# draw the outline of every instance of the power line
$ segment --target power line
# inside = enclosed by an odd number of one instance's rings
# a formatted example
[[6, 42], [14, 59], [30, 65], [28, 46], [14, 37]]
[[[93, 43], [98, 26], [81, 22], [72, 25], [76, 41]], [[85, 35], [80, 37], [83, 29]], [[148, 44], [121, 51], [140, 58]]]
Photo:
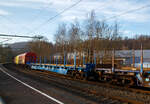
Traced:
[[[137, 11], [143, 9], [150, 7], [150, 4], [143, 6], [139, 8], [134, 9], [126, 11], [120, 14], [110, 17], [109, 17], [103, 20], [105, 21], [110, 20], [114, 18], [119, 17], [123, 15]], [[67, 8], [62, 11], [56, 15], [50, 18], [46, 21], [37, 27], [36, 26], [35, 30], [43, 26], [45, 25], [43, 24], [45, 24], [52, 20], [63, 13], [75, 6], [81, 2], [83, 0], [79, 0], [79, 1]], [[31, 33], [33, 32], [32, 30]]]
[[[41, 11], [35, 15], [32, 19], [33, 20], [29, 20], [31, 21], [30, 24], [31, 25], [39, 18], [41, 13], [43, 12]], [[48, 4], [42, 8], [40, 9], [45, 9], [49, 7], [49, 4], [52, 5], [52, 4], [51, 0], [50, 2], [48, 2]], [[35, 17], [36, 17], [36, 18], [35, 19]]]
[[[0, 36], [9, 37], [15, 37], [28, 38], [35, 38], [42, 39], [44, 37], [40, 36], [34, 36], [36, 37], [27, 36], [13, 35], [0, 34]], [[16, 23], [11, 19], [3, 15], [0, 15], [0, 17], [1, 17], [6, 20], [14, 24], [18, 24]], [[23, 28], [25, 28], [29, 30], [30, 32], [31, 30], [30, 29], [22, 25], [20, 26]], [[4, 23], [3, 26], [5, 26], [5, 27], [10, 29], [11, 31], [12, 29], [9, 28], [11, 27], [7, 27]], [[40, 13], [41, 13], [41, 12], [40, 11]], [[37, 16], [36, 15], [36, 17], [37, 17]], [[35, 20], [34, 19], [34, 21], [35, 21]], [[18, 33], [19, 33], [19, 32], [18, 31]]]
[[7, 39], [5, 40], [0, 42], [1, 43], [6, 42], [11, 40], [13, 39]]
[[[1, 29], [3, 28], [8, 30], [7, 31], [10, 33], [13, 32], [16, 32], [11, 28], [6, 24], [7, 23], [1, 22], [0, 25], [2, 26]], [[1, 14], [0, 16], [2, 16]], [[4, 17], [3, 16], [3, 18], [4, 18]], [[5, 20], [6, 20], [6, 19], [5, 18]], [[8, 20], [7, 19], [7, 21], [8, 21]], [[12, 30], [13, 30], [13, 31], [12, 32]]]
[[[106, 2], [107, 3], [105, 3], [99, 7], [98, 7], [93, 10], [98, 10], [99, 11], [104, 9], [110, 4]], [[139, 1], [134, 2], [137, 3]], [[112, 1], [113, 1], [114, 0], [112, 0]], [[114, 3], [115, 3], [115, 2], [114, 1]], [[100, 7], [101, 7], [101, 8], [100, 9]]]
[[1, 39], [12, 39], [10, 38], [0, 38]]
[[28, 34], [31, 33], [35, 32], [33, 31], [35, 30], [36, 30], [41, 27], [44, 26], [44, 25], [52, 20], [65, 12], [79, 4], [82, 0], [79, 0], [79, 1], [72, 5], [66, 8], [54, 16], [49, 18], [49, 19], [44, 22], [35, 28], [34, 28], [32, 32], [31, 30]]
[[126, 11], [120, 14], [110, 17], [109, 17], [103, 20], [105, 21], [110, 20], [114, 18], [122, 16], [127, 14], [130, 13], [143, 9], [150, 7], [150, 4], [143, 6], [139, 8], [134, 9]]
[[[3, 15], [0, 15], [1, 17], [10, 22], [14, 24], [18, 24], [15, 22], [11, 19]], [[30, 29], [23, 25], [20, 25], [21, 28], [25, 28], [30, 31]], [[19, 33], [19, 32], [18, 31], [18, 33]]]
[[42, 39], [44, 37], [40, 36], [34, 36], [36, 37], [27, 36], [15, 35], [10, 35], [4, 34], [0, 34], [0, 36], [10, 37], [14, 37], [27, 38], [33, 38]]

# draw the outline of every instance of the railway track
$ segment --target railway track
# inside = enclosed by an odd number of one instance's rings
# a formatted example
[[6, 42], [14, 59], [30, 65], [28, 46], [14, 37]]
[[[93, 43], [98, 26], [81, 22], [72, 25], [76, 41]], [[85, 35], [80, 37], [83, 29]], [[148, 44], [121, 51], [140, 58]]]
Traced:
[[[60, 87], [60, 86], [66, 89], [70, 89], [75, 93], [82, 94], [83, 96], [91, 98], [91, 97], [95, 99], [99, 102], [101, 102], [105, 104], [129, 104], [127, 103], [136, 104], [144, 104], [142, 103], [149, 104], [150, 102], [150, 91], [145, 91], [142, 89], [128, 88], [117, 86], [112, 85], [104, 83], [93, 82], [89, 81], [84, 81], [76, 79], [74, 79], [67, 77], [63, 75], [61, 75], [54, 73], [46, 71], [28, 70], [19, 70], [23, 68], [21, 67], [16, 67], [12, 66], [12, 64], [11, 67], [13, 67], [13, 71], [14, 70], [29, 77], [34, 76], [37, 78], [36, 76], [39, 76], [38, 79], [39, 80], [52, 82], [56, 84], [56, 85]], [[6, 65], [5, 67], [10, 68], [10, 66], [10, 65]]]
[[40, 70], [33, 70], [36, 71], [38, 73], [42, 73], [54, 76], [55, 77], [59, 77], [65, 79], [76, 81], [77, 81], [87, 84], [95, 85], [111, 88], [118, 89], [126, 91], [129, 90], [127, 91], [138, 93], [142, 93], [148, 95], [150, 95], [150, 88], [139, 87], [135, 86], [130, 86], [130, 87], [119, 85], [115, 85], [105, 82], [90, 80], [92, 81], [82, 80], [78, 79], [69, 77], [67, 76], [52, 72]]
[[96, 85], [110, 88], [123, 90], [126, 91], [128, 90], [129, 91], [137, 93], [142, 93], [148, 95], [150, 95], [150, 88], [148, 88], [133, 86], [129, 87], [120, 85], [115, 85], [105, 82], [90, 80], [90, 81], [78, 79], [69, 77], [65, 75], [60, 74], [48, 71], [42, 70], [29, 70], [37, 73], [43, 74], [44, 73], [46, 75], [50, 75], [55, 77], [59, 77], [65, 79], [76, 81], [78, 81], [86, 84], [90, 84], [95, 86]]
[[[129, 88], [116, 86], [104, 83], [93, 82], [89, 81], [83, 81], [76, 79], [69, 78], [63, 75], [60, 75], [56, 73], [51, 73], [50, 71], [50, 73], [46, 71], [47, 72], [43, 71], [36, 71], [40, 76], [43, 75], [44, 72], [44, 75], [48, 75], [46, 76], [50, 78], [53, 78], [48, 76], [50, 75], [51, 75], [55, 77], [59, 77], [64, 79], [64, 80], [68, 79], [69, 80], [80, 82], [86, 84], [86, 85], [82, 87], [88, 87], [86, 86], [90, 85], [90, 87], [86, 89], [81, 89], [83, 90], [79, 89], [83, 92], [86, 92], [90, 94], [92, 94], [98, 96], [104, 96], [110, 99], [115, 99], [115, 100], [124, 102], [134, 104], [143, 104], [144, 101], [145, 104], [149, 104], [150, 103], [148, 99], [149, 99], [149, 98], [146, 100], [145, 101], [146, 97], [145, 95], [145, 98], [143, 97], [140, 98], [144, 98], [144, 99], [140, 101], [141, 100], [133, 99], [135, 100], [131, 99], [128, 99], [128, 96], [126, 97], [121, 96], [124, 94], [120, 94], [120, 96], [116, 95], [113, 95], [113, 94], [117, 92], [112, 93], [111, 91], [112, 95], [111, 95], [104, 93], [102, 93], [100, 92], [105, 90], [105, 88], [110, 88], [113, 90], [111, 90], [112, 92], [115, 88], [115, 92], [117, 90], [118, 92], [118, 89], [122, 91], [124, 91], [128, 93], [128, 92], [132, 92], [135, 93], [131, 95], [135, 96], [133, 95], [136, 94], [134, 95], [138, 94], [143, 94], [149, 96], [150, 98], [149, 94], [150, 96], [150, 92], [149, 91], [145, 91], [138, 89]], [[103, 87], [104, 89], [99, 91], [97, 90], [101, 87]], [[75, 86], [68, 86], [73, 88]], [[74, 83], [72, 84], [70, 85], [72, 85], [76, 84]], [[119, 91], [118, 94], [120, 93]], [[77, 87], [76, 89], [78, 89]], [[108, 92], [109, 94], [109, 91]]]

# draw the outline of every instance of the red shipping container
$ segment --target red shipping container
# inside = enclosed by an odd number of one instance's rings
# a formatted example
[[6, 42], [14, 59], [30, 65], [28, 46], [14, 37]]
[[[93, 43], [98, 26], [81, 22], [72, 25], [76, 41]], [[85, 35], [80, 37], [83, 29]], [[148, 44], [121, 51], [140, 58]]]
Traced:
[[25, 53], [18, 55], [18, 64], [26, 64], [35, 63], [36, 61], [36, 54], [31, 52], [26, 52], [28, 53]]

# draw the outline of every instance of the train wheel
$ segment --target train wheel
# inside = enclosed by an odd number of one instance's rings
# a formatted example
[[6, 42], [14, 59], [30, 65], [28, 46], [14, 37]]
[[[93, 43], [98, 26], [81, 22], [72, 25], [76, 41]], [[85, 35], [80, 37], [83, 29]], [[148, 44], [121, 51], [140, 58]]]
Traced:
[[85, 80], [85, 76], [84, 73], [80, 73], [80, 78], [81, 80]]
[[80, 79], [83, 80], [83, 73], [80, 73]]
[[69, 71], [67, 71], [67, 76], [71, 77], [71, 72]]
[[76, 79], [80, 79], [80, 74], [78, 73], [76, 73], [75, 76]]
[[72, 76], [75, 80], [77, 77], [75, 72], [72, 72]]
[[107, 78], [105, 77], [104, 76], [104, 81], [107, 82]]
[[133, 86], [133, 81], [131, 80], [127, 80], [126, 78], [124, 86], [127, 87]]
[[74, 78], [74, 72], [71, 71], [70, 73], [70, 77], [73, 78]]
[[87, 75], [84, 73], [83, 74], [83, 80], [88, 80], [89, 79]]
[[94, 75], [94, 80], [98, 81], [99, 79], [99, 75], [97, 74]]
[[125, 85], [125, 79], [122, 79], [121, 83], [123, 84], [121, 85]]

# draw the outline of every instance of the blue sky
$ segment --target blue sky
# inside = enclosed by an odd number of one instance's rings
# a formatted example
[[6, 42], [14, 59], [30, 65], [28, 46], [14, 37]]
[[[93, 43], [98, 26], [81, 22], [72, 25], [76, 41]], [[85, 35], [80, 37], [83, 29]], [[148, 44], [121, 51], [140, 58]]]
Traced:
[[[77, 5], [51, 21], [40, 28], [36, 28], [51, 17], [55, 16], [58, 13], [80, 0], [0, 0], [0, 33], [7, 34], [26, 35], [31, 36], [38, 35], [42, 35], [46, 37], [52, 42], [54, 39], [53, 37], [59, 24], [62, 23], [68, 23], [68, 24], [72, 22], [76, 19], [80, 22], [84, 21], [87, 17], [91, 10], [95, 10], [97, 18], [97, 19], [102, 20], [122, 13], [126, 11], [142, 7], [146, 5], [150, 4], [150, 0], [83, 0]], [[138, 11], [121, 16], [118, 17], [107, 21], [109, 23], [113, 23], [116, 19], [120, 25], [120, 32], [122, 32], [124, 37], [125, 36], [134, 37], [135, 34], [146, 34], [150, 35], [150, 7], [146, 8]], [[28, 39], [15, 38], [14, 39], [10, 39], [9, 43], [22, 41], [26, 41]], [[0, 37], [0, 42], [6, 40], [8, 39]]]

